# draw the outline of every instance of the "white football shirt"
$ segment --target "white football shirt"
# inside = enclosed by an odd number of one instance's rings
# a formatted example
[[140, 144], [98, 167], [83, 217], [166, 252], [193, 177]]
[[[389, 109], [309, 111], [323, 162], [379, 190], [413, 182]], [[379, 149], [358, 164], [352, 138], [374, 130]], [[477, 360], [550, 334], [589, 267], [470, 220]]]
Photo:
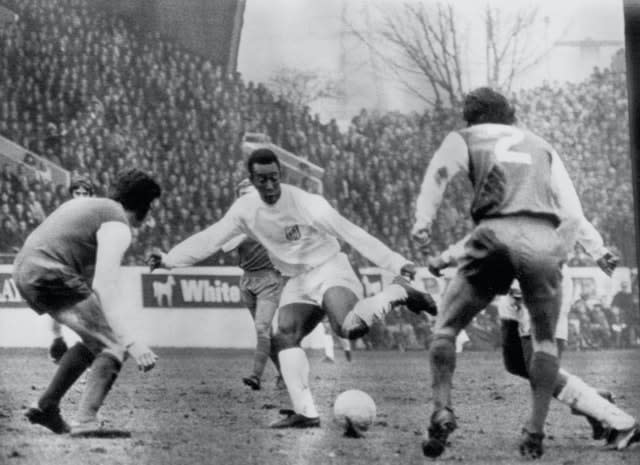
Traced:
[[281, 198], [273, 205], [266, 204], [255, 191], [237, 199], [222, 219], [204, 230], [186, 239], [171, 250], [163, 260], [168, 267], [181, 267], [193, 265], [216, 252], [237, 235], [244, 234], [258, 241], [266, 248], [275, 267], [285, 276], [295, 276], [322, 264], [340, 251], [339, 239], [343, 240], [378, 266], [399, 275], [400, 268], [411, 261], [390, 250], [387, 246], [341, 215], [321, 196], [309, 193], [289, 184], [281, 184]]

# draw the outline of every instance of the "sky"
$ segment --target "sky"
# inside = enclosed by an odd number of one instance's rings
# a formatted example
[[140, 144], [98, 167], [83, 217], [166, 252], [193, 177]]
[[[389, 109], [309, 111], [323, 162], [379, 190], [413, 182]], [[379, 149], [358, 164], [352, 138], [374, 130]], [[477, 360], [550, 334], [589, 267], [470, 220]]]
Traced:
[[[362, 107], [404, 111], [420, 110], [425, 104], [406, 92], [388, 70], [384, 63], [357, 40], [350, 28], [365, 34], [378, 30], [385, 14], [400, 7], [403, 2], [391, 0], [247, 0], [237, 66], [246, 79], [266, 83], [277, 70], [284, 67], [316, 72], [342, 83], [346, 97], [338, 101], [319, 101], [311, 106], [325, 118], [349, 119]], [[615, 41], [620, 45], [593, 47], [578, 47], [567, 44], [555, 46], [536, 67], [530, 70], [516, 82], [516, 87], [529, 87], [539, 84], [544, 80], [577, 80], [585, 78], [594, 66], [609, 66], [611, 54], [621, 47], [624, 39], [622, 0], [489, 0], [490, 4], [505, 14], [535, 5], [540, 11], [539, 30], [533, 40], [537, 43], [550, 43], [560, 40], [567, 42], [587, 39]], [[482, 85], [485, 78], [482, 9], [486, 3], [481, 0], [457, 0], [452, 3], [460, 21], [459, 25], [465, 38], [463, 58], [467, 69], [465, 78], [470, 86]], [[410, 4], [422, 3], [428, 8], [435, 8], [434, 0], [409, 0]]]

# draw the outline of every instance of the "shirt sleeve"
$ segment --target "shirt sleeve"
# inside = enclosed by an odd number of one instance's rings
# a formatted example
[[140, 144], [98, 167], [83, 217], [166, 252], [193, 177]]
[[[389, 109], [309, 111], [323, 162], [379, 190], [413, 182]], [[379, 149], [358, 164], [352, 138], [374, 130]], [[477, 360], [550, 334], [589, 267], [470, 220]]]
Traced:
[[243, 233], [241, 220], [238, 212], [237, 201], [222, 219], [202, 231], [191, 236], [181, 242], [171, 249], [163, 259], [164, 264], [170, 268], [192, 266], [217, 252], [230, 240]]
[[447, 135], [435, 153], [427, 168], [416, 203], [414, 232], [424, 229], [430, 230], [431, 226], [441, 202], [447, 185], [456, 174], [461, 171], [468, 172], [469, 158], [467, 145], [462, 136], [457, 132], [453, 131]]
[[601, 236], [595, 228], [584, 216], [582, 206], [569, 175], [560, 157], [556, 152], [552, 150], [551, 179], [551, 186], [557, 201], [561, 223], [557, 229], [563, 239], [568, 250], [577, 242], [581, 244], [590, 256], [597, 259], [606, 253]]
[[465, 245], [472, 235], [468, 234], [464, 238], [457, 242], [449, 246], [441, 255], [442, 259], [446, 262], [457, 262], [464, 254], [465, 249]]
[[105, 317], [119, 339], [125, 346], [131, 343], [134, 339], [129, 330], [125, 320], [121, 315], [120, 308], [122, 304], [119, 286], [120, 272], [122, 258], [129, 247], [132, 240], [130, 228], [124, 223], [116, 221], [103, 222], [97, 232], [97, 243], [96, 264], [92, 287], [101, 304]]
[[402, 267], [411, 262], [404, 257], [388, 248], [385, 244], [345, 218], [331, 206], [327, 200], [320, 196], [312, 195], [309, 199], [308, 210], [312, 217], [312, 221], [315, 227], [345, 241], [365, 257], [380, 267], [390, 271], [398, 275]]
[[225, 243], [222, 247], [222, 251], [226, 253], [227, 253], [237, 248], [247, 237], [245, 234], [242, 234], [238, 236]]

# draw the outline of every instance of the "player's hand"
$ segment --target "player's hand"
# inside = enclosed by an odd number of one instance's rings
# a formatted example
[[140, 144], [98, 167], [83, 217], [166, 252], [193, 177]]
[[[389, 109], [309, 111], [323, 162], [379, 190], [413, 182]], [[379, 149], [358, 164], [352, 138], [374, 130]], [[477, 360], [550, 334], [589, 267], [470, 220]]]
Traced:
[[415, 277], [416, 273], [416, 268], [415, 264], [410, 262], [406, 264], [401, 268], [400, 273], [401, 275], [411, 281], [413, 281]]
[[149, 267], [152, 273], [155, 269], [162, 268], [169, 269], [164, 262], [164, 259], [166, 255], [161, 249], [157, 248], [153, 248], [146, 260], [146, 263]]
[[612, 276], [613, 272], [619, 264], [620, 258], [608, 250], [603, 256], [599, 258], [596, 262], [600, 269], [606, 274], [610, 277]]
[[414, 228], [412, 232], [412, 236], [413, 240], [417, 243], [419, 250], [425, 255], [429, 253], [429, 247], [431, 243], [431, 237], [428, 228], [422, 228], [418, 229]]
[[155, 365], [158, 358], [156, 354], [150, 349], [145, 345], [140, 343], [135, 342], [126, 348], [128, 352], [136, 362], [138, 366], [139, 370], [146, 372], [152, 369]]
[[427, 266], [429, 270], [434, 276], [438, 277], [442, 277], [442, 270], [446, 268], [452, 264], [443, 257], [443, 253], [435, 256], [429, 256], [427, 259]]

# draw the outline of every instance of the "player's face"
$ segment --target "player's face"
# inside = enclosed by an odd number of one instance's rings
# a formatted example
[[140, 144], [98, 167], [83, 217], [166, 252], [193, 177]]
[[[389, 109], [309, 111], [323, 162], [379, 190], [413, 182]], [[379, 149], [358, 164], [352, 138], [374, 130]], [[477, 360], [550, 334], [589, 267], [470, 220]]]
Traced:
[[252, 170], [251, 180], [253, 184], [258, 191], [262, 200], [266, 203], [271, 205], [276, 203], [280, 197], [281, 193], [280, 182], [280, 169], [276, 163], [262, 164], [257, 163], [253, 165]]
[[90, 192], [84, 187], [82, 186], [78, 186], [73, 190], [72, 195], [73, 198], [83, 197], [87, 197], [91, 196]]

